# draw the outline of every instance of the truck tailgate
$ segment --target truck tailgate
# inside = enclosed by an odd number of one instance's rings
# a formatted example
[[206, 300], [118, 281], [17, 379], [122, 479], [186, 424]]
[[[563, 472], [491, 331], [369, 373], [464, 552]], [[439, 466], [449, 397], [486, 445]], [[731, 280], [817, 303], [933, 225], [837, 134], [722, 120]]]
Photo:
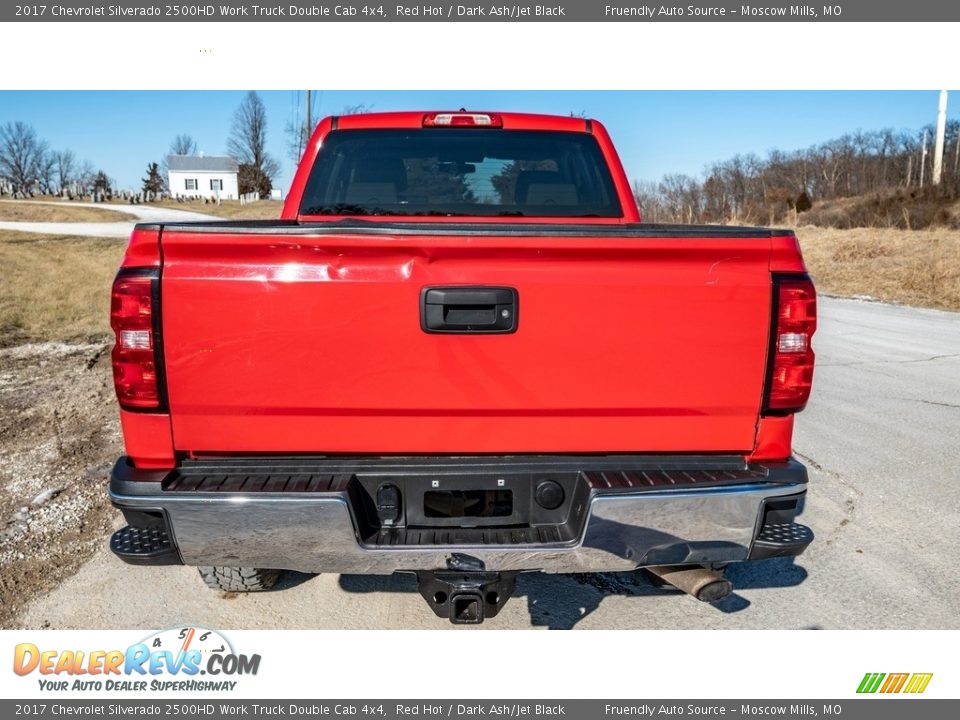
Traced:
[[[162, 312], [167, 390], [176, 450], [198, 453], [481, 453], [750, 451], [753, 447], [763, 386], [771, 308], [770, 231], [665, 232], [569, 226], [524, 231], [522, 227], [423, 225], [375, 229], [289, 226], [233, 228], [172, 226], [162, 229]], [[420, 327], [421, 290], [429, 286], [498, 286], [517, 290], [517, 331], [504, 334], [430, 334]]]

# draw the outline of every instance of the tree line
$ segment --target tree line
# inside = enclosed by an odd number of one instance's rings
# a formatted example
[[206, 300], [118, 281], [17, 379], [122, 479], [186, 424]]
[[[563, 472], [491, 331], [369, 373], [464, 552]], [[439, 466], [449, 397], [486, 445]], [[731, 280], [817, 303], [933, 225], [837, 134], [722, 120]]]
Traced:
[[[770, 150], [764, 157], [753, 154], [739, 155], [707, 166], [700, 177], [683, 174], [667, 174], [658, 182], [635, 181], [633, 190], [646, 222], [721, 223], [771, 223], [796, 218], [797, 214], [812, 208], [814, 202], [861, 196], [898, 189], [917, 188], [931, 185], [935, 128], [928, 126], [917, 131], [896, 131], [889, 129], [855, 132], [797, 151]], [[947, 192], [955, 194], [960, 180], [960, 122], [953, 120], [947, 123], [943, 170], [943, 185]], [[927, 135], [927, 153], [923, 152], [924, 131]]]
[[[94, 195], [111, 198], [116, 190], [116, 184], [104, 170], [98, 170], [89, 160], [80, 160], [71, 149], [56, 150], [27, 123], [20, 121], [10, 121], [0, 126], [0, 195], [27, 197], [38, 195], [58, 195], [70, 198]], [[235, 112], [227, 142], [228, 153], [238, 161], [238, 189], [241, 194], [256, 193], [262, 197], [269, 197], [273, 183], [280, 171], [280, 164], [266, 151], [267, 135], [266, 107], [256, 92], [249, 92]], [[181, 133], [174, 138], [161, 162], [148, 162], [141, 189], [147, 197], [158, 198], [169, 191], [167, 155], [197, 155], [197, 144], [189, 134]]]
[[30, 196], [36, 194], [60, 195], [71, 197], [99, 193], [109, 194], [112, 182], [104, 170], [97, 170], [89, 160], [80, 160], [71, 149], [56, 150], [51, 148], [48, 142], [39, 136], [33, 127], [23, 122], [13, 121], [0, 126], [0, 195], [6, 194], [22, 196]]
[[[743, 153], [707, 166], [699, 177], [685, 174], [667, 174], [658, 182], [635, 181], [632, 189], [646, 221], [701, 223], [735, 222], [762, 223], [793, 219], [819, 201], [862, 196], [894, 189], [913, 188], [931, 184], [935, 128], [928, 126], [917, 131], [876, 130], [852, 132], [805, 149], [793, 151], [771, 150], [764, 156]], [[111, 195], [114, 185], [110, 177], [87, 160], [80, 160], [71, 149], [55, 150], [27, 124], [16, 120], [0, 126], [0, 194], [82, 196], [92, 194]], [[266, 151], [267, 111], [257, 92], [248, 92], [235, 112], [227, 141], [228, 153], [237, 159], [239, 192], [269, 196], [281, 165]], [[944, 186], [954, 194], [960, 186], [960, 122], [951, 119], [947, 124], [943, 172]], [[166, 155], [160, 163], [148, 163], [142, 190], [154, 197], [168, 191]], [[290, 157], [299, 160], [310, 130], [301, 122], [286, 127]], [[188, 133], [175, 136], [168, 149], [168, 155], [196, 155], [198, 146]], [[366, 111], [367, 106], [344, 108], [343, 115]], [[928, 152], [923, 153], [923, 138], [926, 131]]]

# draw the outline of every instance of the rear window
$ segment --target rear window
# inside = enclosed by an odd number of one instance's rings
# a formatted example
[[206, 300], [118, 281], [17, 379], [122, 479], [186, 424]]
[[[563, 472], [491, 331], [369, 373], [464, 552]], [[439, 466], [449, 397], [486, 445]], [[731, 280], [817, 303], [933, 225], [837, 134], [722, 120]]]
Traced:
[[578, 217], [621, 217], [622, 213], [606, 163], [594, 136], [579, 133], [482, 129], [433, 129], [411, 130], [352, 130], [332, 132], [325, 140], [310, 174], [300, 209], [300, 215], [388, 215]]

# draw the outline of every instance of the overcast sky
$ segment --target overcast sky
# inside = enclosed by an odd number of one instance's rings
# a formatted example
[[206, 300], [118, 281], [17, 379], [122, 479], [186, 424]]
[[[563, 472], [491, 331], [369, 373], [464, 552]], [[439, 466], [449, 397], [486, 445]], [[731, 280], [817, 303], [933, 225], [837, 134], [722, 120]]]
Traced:
[[[520, 111], [566, 114], [583, 112], [605, 124], [619, 150], [630, 179], [657, 180], [667, 173], [699, 174], [707, 164], [740, 153], [765, 154], [769, 149], [796, 150], [860, 129], [915, 129], [936, 121], [938, 91], [671, 91], [317, 91], [314, 96], [314, 117], [340, 113], [345, 107], [362, 104], [374, 111], [458, 109]], [[0, 91], [0, 124], [18, 120], [30, 123], [54, 150], [68, 148], [106, 171], [121, 187], [138, 190], [148, 162], [160, 162], [175, 134], [190, 133], [205, 154], [224, 154], [233, 113], [245, 93], [229, 91]], [[285, 194], [294, 173], [283, 128], [303, 109], [303, 91], [262, 91], [269, 118], [269, 151], [281, 161], [282, 171], [278, 184]], [[951, 93], [950, 118], [960, 117], [960, 93]]]

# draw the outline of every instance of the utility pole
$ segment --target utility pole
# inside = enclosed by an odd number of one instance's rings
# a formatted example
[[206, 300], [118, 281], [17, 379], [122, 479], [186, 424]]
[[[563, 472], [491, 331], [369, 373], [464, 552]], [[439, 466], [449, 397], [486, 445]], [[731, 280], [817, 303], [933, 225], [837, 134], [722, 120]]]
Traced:
[[933, 164], [933, 184], [936, 186], [940, 184], [942, 173], [942, 165], [944, 148], [947, 104], [947, 90], [941, 90], [939, 98], [938, 114]]
[[928, 153], [927, 147], [928, 139], [928, 130], [924, 129], [922, 144], [921, 161], [919, 179], [919, 187], [923, 189], [924, 182], [925, 160]]
[[[312, 90], [305, 90], [305, 120], [303, 126], [296, 128], [297, 132], [298, 158], [302, 158], [304, 152], [308, 141], [312, 132], [312, 113], [311, 102]], [[294, 117], [299, 113], [299, 94], [298, 97], [297, 108]], [[296, 120], [295, 124], [300, 124]]]
[[960, 167], [960, 128], [959, 126], [956, 133], [955, 144], [955, 159], [953, 172], [955, 177], [956, 176]]
[[312, 132], [312, 120], [311, 101], [312, 91], [307, 89], [306, 94], [306, 135], [309, 136]]

